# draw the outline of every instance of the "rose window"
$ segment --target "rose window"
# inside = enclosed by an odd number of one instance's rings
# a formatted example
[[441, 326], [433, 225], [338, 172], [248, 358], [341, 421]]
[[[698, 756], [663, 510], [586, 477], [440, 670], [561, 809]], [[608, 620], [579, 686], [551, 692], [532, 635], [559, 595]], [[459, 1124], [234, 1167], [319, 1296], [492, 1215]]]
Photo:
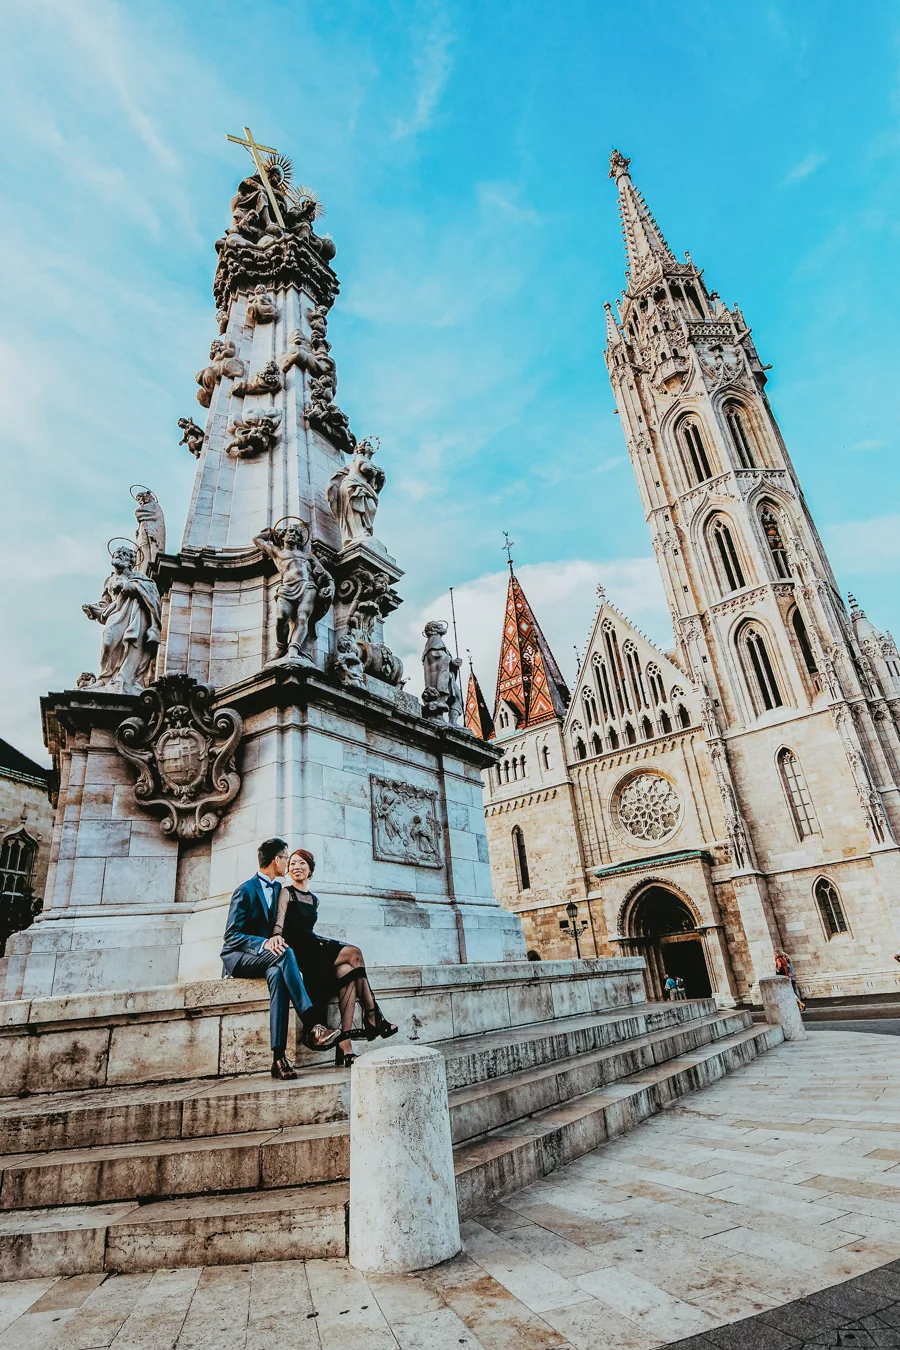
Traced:
[[661, 840], [671, 834], [678, 825], [681, 805], [679, 797], [673, 785], [668, 779], [656, 774], [642, 774], [631, 779], [621, 791], [618, 801], [618, 817], [625, 829], [636, 838], [649, 841]]

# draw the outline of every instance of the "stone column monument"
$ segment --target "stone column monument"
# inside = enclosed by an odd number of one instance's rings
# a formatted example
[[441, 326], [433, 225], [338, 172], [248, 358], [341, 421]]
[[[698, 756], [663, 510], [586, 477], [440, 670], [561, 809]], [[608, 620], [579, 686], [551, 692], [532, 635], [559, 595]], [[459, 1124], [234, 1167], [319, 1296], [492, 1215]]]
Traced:
[[84, 608], [102, 628], [101, 674], [42, 700], [45, 737], [59, 779], [57, 813], [45, 910], [33, 926], [9, 941], [1, 980], [5, 999], [105, 989], [135, 989], [215, 977], [227, 905], [234, 886], [255, 872], [257, 841], [274, 834], [313, 850], [324, 932], [354, 938], [373, 964], [484, 962], [525, 956], [520, 923], [493, 900], [481, 800], [481, 770], [495, 761], [494, 750], [457, 725], [458, 711], [446, 697], [425, 711], [403, 688], [403, 666], [384, 641], [384, 620], [400, 603], [401, 569], [377, 536], [376, 511], [387, 480], [372, 438], [359, 442], [336, 401], [337, 374], [327, 335], [327, 317], [338, 292], [333, 242], [313, 229], [321, 208], [313, 192], [292, 186], [289, 160], [248, 142], [257, 170], [240, 183], [218, 254], [214, 285], [218, 330], [195, 384], [206, 425], [181, 417], [182, 443], [198, 461], [193, 494], [179, 552], [159, 551], [161, 510], [149, 488], [140, 493], [137, 542], [117, 548], [101, 600]]

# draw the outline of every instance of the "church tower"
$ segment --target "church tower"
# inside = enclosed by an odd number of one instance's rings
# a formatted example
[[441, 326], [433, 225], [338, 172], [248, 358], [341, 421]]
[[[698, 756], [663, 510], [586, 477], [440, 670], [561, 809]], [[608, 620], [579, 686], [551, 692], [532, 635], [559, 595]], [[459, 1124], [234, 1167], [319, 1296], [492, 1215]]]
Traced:
[[900, 936], [900, 790], [900, 680], [891, 642], [863, 619], [848, 615], [765, 391], [766, 373], [740, 309], [726, 307], [688, 255], [679, 263], [631, 178], [628, 159], [614, 150], [609, 169], [617, 187], [627, 260], [627, 285], [615, 311], [607, 304], [607, 367], [669, 604], [680, 662], [700, 698], [709, 749], [725, 814], [735, 889], [757, 977], [771, 969], [772, 947], [785, 947], [817, 992], [861, 992], [894, 984], [891, 957]]
[[[566, 902], [583, 900], [586, 894], [584, 862], [563, 728], [570, 701], [570, 692], [510, 560], [508, 585], [497, 674], [492, 743], [502, 754], [501, 761], [483, 773], [486, 826], [495, 894], [502, 905], [521, 919], [528, 948], [539, 950], [543, 956], [570, 957], [576, 953], [568, 935], [569, 919], [561, 919]], [[581, 939], [583, 956], [605, 954], [602, 935], [590, 931]], [[579, 932], [588, 913], [586, 906], [580, 910]], [[478, 735], [476, 726], [467, 717], [467, 725]]]

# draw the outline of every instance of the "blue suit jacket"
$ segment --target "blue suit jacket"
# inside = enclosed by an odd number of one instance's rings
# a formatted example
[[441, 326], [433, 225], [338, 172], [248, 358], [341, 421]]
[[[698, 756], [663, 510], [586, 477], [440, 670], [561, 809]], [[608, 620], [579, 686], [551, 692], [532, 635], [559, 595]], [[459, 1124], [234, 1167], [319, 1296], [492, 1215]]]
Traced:
[[264, 888], [257, 875], [236, 888], [231, 899], [221, 955], [225, 971], [231, 975], [241, 955], [257, 953], [266, 939], [271, 936], [277, 905], [276, 899], [271, 910], [266, 902]]

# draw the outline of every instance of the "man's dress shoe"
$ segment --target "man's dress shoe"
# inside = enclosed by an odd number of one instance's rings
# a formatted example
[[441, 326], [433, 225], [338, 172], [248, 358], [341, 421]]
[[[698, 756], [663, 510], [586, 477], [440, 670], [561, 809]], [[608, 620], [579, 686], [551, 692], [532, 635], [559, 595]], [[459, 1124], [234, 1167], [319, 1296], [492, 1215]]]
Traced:
[[286, 1057], [282, 1056], [273, 1061], [271, 1071], [271, 1076], [276, 1079], [288, 1080], [297, 1078], [297, 1073], [293, 1065]]

